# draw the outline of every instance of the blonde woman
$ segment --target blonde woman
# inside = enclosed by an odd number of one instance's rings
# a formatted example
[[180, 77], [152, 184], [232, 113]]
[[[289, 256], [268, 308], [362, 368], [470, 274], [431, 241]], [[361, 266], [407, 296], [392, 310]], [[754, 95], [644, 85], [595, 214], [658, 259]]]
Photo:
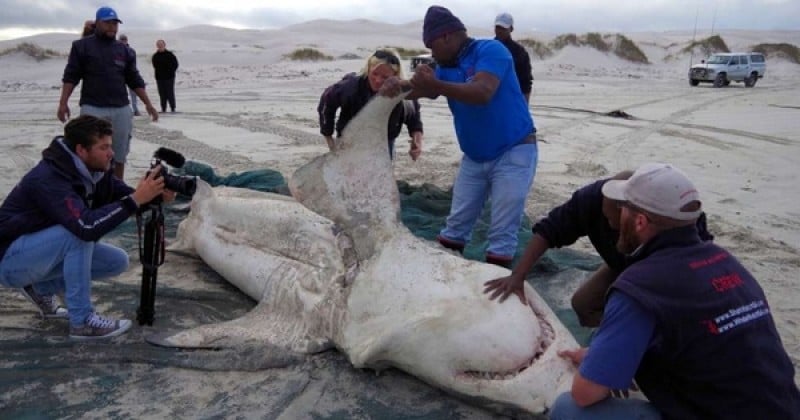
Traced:
[[[323, 92], [317, 109], [320, 121], [320, 131], [331, 150], [335, 147], [334, 130], [338, 138], [348, 123], [378, 91], [387, 79], [394, 77], [403, 78], [402, 67], [397, 53], [391, 50], [379, 49], [367, 59], [365, 66], [359, 74], [351, 73], [338, 82], [330, 86]], [[423, 128], [421, 120], [419, 103], [415, 100], [401, 102], [391, 113], [388, 124], [388, 150], [390, 158], [394, 159], [394, 144], [402, 129], [402, 125], [406, 124], [410, 138], [409, 154], [414, 161], [420, 156], [423, 138]], [[337, 109], [339, 112], [338, 121], [336, 117]]]

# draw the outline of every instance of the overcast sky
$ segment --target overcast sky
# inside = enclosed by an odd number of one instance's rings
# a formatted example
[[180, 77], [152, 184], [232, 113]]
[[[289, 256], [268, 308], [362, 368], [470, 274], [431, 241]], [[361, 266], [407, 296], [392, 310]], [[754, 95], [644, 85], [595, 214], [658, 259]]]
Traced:
[[78, 32], [85, 19], [93, 18], [97, 8], [104, 5], [113, 6], [123, 21], [122, 30], [145, 29], [174, 29], [197, 24], [210, 24], [234, 28], [273, 29], [315, 19], [351, 20], [361, 18], [400, 24], [421, 20], [428, 6], [435, 4], [446, 6], [469, 27], [483, 26], [492, 27], [495, 14], [506, 11], [514, 15], [516, 30], [536, 30], [554, 33], [597, 31], [604, 32], [625, 32], [677, 30], [693, 30], [697, 18], [697, 27], [719, 29], [800, 30], [800, 0], [504, 0], [460, 0], [435, 2], [414, 0], [318, 0], [130, 0], [111, 2], [84, 0], [0, 0], [0, 39], [9, 39], [41, 32], [61, 31]]

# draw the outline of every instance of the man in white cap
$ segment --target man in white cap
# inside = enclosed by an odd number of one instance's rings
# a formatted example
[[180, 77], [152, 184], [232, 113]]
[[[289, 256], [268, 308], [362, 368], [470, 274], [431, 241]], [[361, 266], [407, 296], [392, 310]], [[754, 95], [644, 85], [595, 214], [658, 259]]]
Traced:
[[101, 7], [96, 12], [94, 34], [82, 38], [73, 42], [68, 61], [62, 77], [62, 89], [57, 112], [57, 118], [64, 123], [70, 118], [69, 99], [76, 86], [82, 81], [80, 101], [80, 114], [93, 116], [110, 120], [113, 127], [114, 174], [121, 180], [124, 176], [124, 167], [129, 150], [133, 119], [133, 112], [129, 104], [128, 88], [133, 89], [145, 106], [147, 112], [155, 122], [158, 118], [158, 113], [151, 103], [145, 90], [145, 83], [137, 69], [135, 53], [127, 46], [116, 39], [119, 26], [122, 22], [113, 8]]
[[513, 58], [515, 71], [519, 82], [520, 88], [527, 102], [529, 103], [532, 90], [533, 77], [530, 58], [525, 48], [511, 38], [511, 33], [514, 29], [514, 21], [512, 15], [508, 13], [500, 13], [495, 19], [495, 30], [496, 40], [500, 41], [510, 52]]
[[[669, 164], [654, 163], [640, 166], [628, 180], [610, 180], [603, 185], [602, 193], [620, 205], [620, 234], [617, 247], [634, 261], [621, 273], [609, 292], [603, 320], [589, 347], [559, 353], [579, 366], [570, 392], [562, 394], [553, 404], [550, 419], [587, 418], [685, 419], [690, 418], [770, 418], [797, 419], [800, 412], [800, 392], [794, 382], [794, 368], [782, 344], [763, 291], [751, 274], [725, 249], [700, 239], [695, 223], [702, 211], [698, 191], [684, 173]], [[627, 390], [634, 381], [649, 400], [612, 398], [616, 390]]]

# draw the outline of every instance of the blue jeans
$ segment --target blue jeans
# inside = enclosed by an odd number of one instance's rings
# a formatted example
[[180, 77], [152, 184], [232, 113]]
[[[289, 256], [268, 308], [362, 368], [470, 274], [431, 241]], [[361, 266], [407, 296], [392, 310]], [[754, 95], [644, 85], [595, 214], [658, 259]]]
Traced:
[[0, 262], [0, 285], [17, 288], [33, 285], [35, 292], [39, 294], [56, 294], [64, 291], [64, 300], [69, 312], [71, 326], [83, 326], [85, 319], [94, 311], [91, 302], [91, 280], [113, 277], [122, 273], [128, 268], [129, 258], [125, 251], [116, 247], [98, 242], [83, 241], [60, 225], [56, 225], [37, 232], [21, 236], [13, 242]]
[[473, 228], [479, 217], [487, 198], [491, 200], [491, 221], [488, 236], [489, 245], [486, 253], [498, 257], [513, 258], [517, 248], [518, 232], [524, 211], [526, 198], [534, 179], [538, 157], [538, 146], [534, 143], [517, 145], [496, 159], [488, 162], [476, 162], [464, 155], [454, 185], [452, 204], [445, 228], [440, 232], [441, 236], [453, 242], [465, 244], [469, 242]]
[[648, 401], [636, 399], [627, 399], [609, 398], [588, 407], [579, 407], [575, 402], [570, 393], [567, 392], [560, 395], [553, 404], [550, 411], [550, 420], [626, 420], [630, 419], [645, 420], [659, 420], [661, 417], [658, 411]]

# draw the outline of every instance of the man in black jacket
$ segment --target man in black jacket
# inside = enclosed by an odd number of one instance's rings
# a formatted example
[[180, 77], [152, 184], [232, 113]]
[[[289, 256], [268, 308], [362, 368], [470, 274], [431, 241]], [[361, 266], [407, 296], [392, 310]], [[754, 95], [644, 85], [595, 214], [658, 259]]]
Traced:
[[515, 71], [520, 85], [521, 90], [527, 102], [529, 103], [532, 88], [533, 78], [530, 58], [524, 47], [511, 38], [511, 32], [513, 32], [513, 17], [508, 13], [500, 13], [495, 20], [495, 30], [496, 40], [500, 41], [511, 52], [514, 62]]
[[[70, 339], [82, 340], [112, 337], [123, 333], [131, 327], [130, 320], [116, 320], [99, 315], [91, 305], [91, 280], [112, 277], [124, 272], [128, 266], [128, 255], [124, 250], [97, 241], [137, 211], [138, 207], [149, 202], [163, 193], [168, 202], [175, 194], [165, 191], [160, 169], [156, 166], [134, 189], [112, 174], [111, 164], [114, 154], [111, 148], [113, 128], [107, 120], [88, 115], [83, 115], [66, 123], [63, 136], [56, 137], [43, 152], [43, 158], [10, 192], [0, 207], [0, 285], [17, 288], [36, 305], [43, 318], [70, 318]], [[55, 295], [63, 292], [68, 311], [56, 304]]]
[[135, 53], [123, 43], [117, 41], [116, 36], [121, 21], [111, 7], [100, 7], [96, 13], [94, 34], [82, 38], [72, 43], [69, 58], [62, 77], [63, 84], [56, 118], [65, 123], [70, 117], [68, 100], [76, 86], [82, 81], [80, 101], [80, 114], [109, 119], [114, 127], [113, 149], [114, 153], [114, 174], [122, 180], [124, 176], [124, 167], [129, 150], [132, 130], [133, 113], [129, 104], [129, 95], [128, 88], [133, 89], [145, 105], [147, 111], [153, 121], [157, 121], [158, 115], [145, 90], [145, 83], [137, 69]]
[[173, 114], [176, 108], [174, 87], [175, 83], [176, 72], [179, 66], [176, 56], [170, 51], [166, 49], [166, 44], [164, 40], [158, 40], [156, 44], [157, 52], [152, 55], [152, 62], [155, 72], [155, 78], [157, 83], [162, 113], [166, 112], [166, 107], [168, 102]]
[[[510, 276], [492, 280], [486, 283], [486, 293], [492, 293], [490, 300], [500, 296], [500, 303], [512, 294], [516, 294], [524, 302], [524, 283], [525, 277], [532, 267], [549, 248], [558, 248], [570, 245], [586, 235], [604, 262], [574, 294], [571, 303], [578, 317], [580, 324], [587, 327], [596, 327], [600, 324], [605, 306], [606, 293], [619, 275], [629, 264], [625, 256], [615, 247], [619, 237], [620, 223], [620, 211], [616, 202], [603, 196], [601, 187], [611, 180], [627, 180], [631, 175], [632, 171], [623, 171], [611, 178], [596, 181], [577, 190], [567, 202], [551, 210], [546, 217], [537, 222], [533, 227], [533, 235], [523, 255]], [[714, 238], [706, 229], [705, 214], [701, 214], [697, 221], [697, 229], [701, 238], [706, 242]]]
[[[611, 180], [602, 186], [602, 195], [620, 206], [620, 231], [617, 249], [628, 257], [629, 264], [616, 280], [608, 294], [602, 323], [592, 338], [591, 347], [557, 352], [577, 366], [570, 392], [562, 393], [551, 406], [550, 419], [732, 419], [800, 419], [800, 391], [795, 383], [794, 366], [782, 343], [765, 294], [753, 275], [728, 251], [700, 237], [696, 220], [703, 214], [700, 193], [686, 174], [668, 163], [650, 163], [640, 166], [628, 180]], [[613, 398], [617, 390], [627, 390], [634, 381], [648, 400]]]

